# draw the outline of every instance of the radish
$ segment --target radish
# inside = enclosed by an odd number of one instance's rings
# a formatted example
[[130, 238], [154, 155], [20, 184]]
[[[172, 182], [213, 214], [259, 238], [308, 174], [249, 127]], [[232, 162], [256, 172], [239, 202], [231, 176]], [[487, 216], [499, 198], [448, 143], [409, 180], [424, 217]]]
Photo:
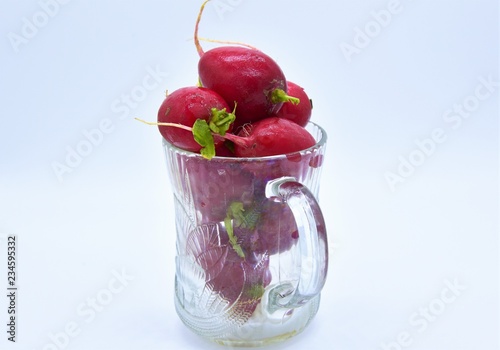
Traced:
[[215, 91], [223, 97], [232, 109], [238, 103], [238, 117], [235, 123], [236, 127], [265, 118], [279, 111], [284, 102], [299, 103], [298, 99], [287, 95], [287, 82], [284, 74], [278, 64], [270, 57], [259, 50], [253, 48], [236, 46], [227, 46], [217, 47], [206, 52], [201, 47], [198, 36], [199, 23], [207, 0], [202, 5], [196, 23], [194, 37], [195, 44], [200, 58], [198, 65], [199, 78], [202, 85]]
[[[213, 91], [206, 88], [198, 87], [185, 87], [177, 90], [167, 96], [161, 105], [158, 112], [158, 120], [159, 130], [163, 137], [178, 148], [193, 152], [201, 152], [202, 146], [194, 139], [190, 129], [198, 119], [207, 121], [207, 125], [212, 125], [212, 130], [219, 133], [223, 133], [231, 128], [230, 124], [234, 121], [235, 117], [234, 113], [229, 113], [229, 107], [223, 98]], [[180, 128], [171, 128], [160, 125], [163, 123], [173, 123], [187, 126], [187, 131]], [[211, 143], [215, 146], [222, 141], [219, 140]]]
[[304, 127], [306, 126], [309, 121], [311, 117], [313, 105], [312, 106], [312, 101], [302, 87], [290, 81], [287, 81], [287, 88], [289, 94], [296, 97], [300, 99], [301, 103], [297, 104], [285, 103], [275, 115], [278, 117], [287, 119], [292, 121]]
[[312, 135], [303, 127], [287, 119], [275, 117], [270, 117], [248, 125], [238, 134], [239, 138], [226, 137], [235, 143], [235, 154], [239, 157], [259, 157], [293, 153], [307, 149], [315, 145], [316, 142]]
[[[206, 298], [201, 299], [207, 302], [199, 305], [200, 307], [219, 311], [224, 310], [227, 317], [244, 322], [251, 316], [260, 302], [266, 288], [271, 282], [271, 272], [269, 266], [270, 258], [268, 254], [248, 254], [244, 259], [232, 248], [223, 226], [218, 223], [212, 223], [207, 225], [197, 226], [187, 237], [186, 251], [187, 255], [193, 258], [197, 264], [204, 272], [201, 277], [205, 279], [205, 285], [202, 292]], [[214, 298], [215, 294], [219, 298]]]
[[254, 199], [254, 182], [255, 176], [251, 172], [244, 169], [237, 163], [232, 164], [222, 161], [208, 161], [202, 158], [193, 158], [185, 164], [185, 176], [192, 189], [192, 202], [197, 212], [198, 218], [201, 223], [218, 222], [223, 221], [227, 216], [227, 209], [230, 203], [237, 201], [242, 203], [246, 206], [250, 205]]
[[238, 238], [242, 250], [246, 252], [252, 252], [256, 254], [266, 254], [271, 255], [289, 250], [298, 240], [298, 231], [292, 213], [287, 204], [271, 201], [263, 195], [257, 197], [255, 203], [244, 209], [244, 216], [255, 216], [255, 222], [252, 226], [244, 225], [234, 225], [234, 236]]

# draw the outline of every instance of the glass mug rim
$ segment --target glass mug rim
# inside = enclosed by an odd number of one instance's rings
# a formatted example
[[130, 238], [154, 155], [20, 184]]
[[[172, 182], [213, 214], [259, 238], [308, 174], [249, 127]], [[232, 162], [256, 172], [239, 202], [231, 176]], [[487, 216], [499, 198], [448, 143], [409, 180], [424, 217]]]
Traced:
[[[261, 161], [278, 160], [299, 154], [299, 155], [310, 153], [317, 149], [322, 148], [326, 144], [328, 136], [323, 127], [314, 122], [309, 121], [305, 127], [311, 134], [316, 141], [314, 145], [306, 149], [300, 151], [283, 154], [269, 156], [253, 157], [219, 156], [215, 156], [209, 160], [205, 158], [198, 153], [185, 150], [174, 145], [162, 137], [162, 145], [169, 148], [177, 153], [184, 156], [202, 159], [207, 161], [222, 162], [238, 162]], [[320, 134], [318, 138], [311, 132], [310, 128], [316, 128]]]

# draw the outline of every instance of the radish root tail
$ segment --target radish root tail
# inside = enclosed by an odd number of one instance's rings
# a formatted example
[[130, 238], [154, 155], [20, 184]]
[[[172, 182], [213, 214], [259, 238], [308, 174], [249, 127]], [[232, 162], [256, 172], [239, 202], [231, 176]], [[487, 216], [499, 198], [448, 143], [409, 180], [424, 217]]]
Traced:
[[198, 14], [198, 15], [195, 26], [194, 39], [195, 45], [198, 53], [200, 57], [204, 54], [204, 51], [200, 44], [200, 42], [198, 36], [199, 22], [200, 24], [202, 14], [206, 4], [211, 0], [207, 0], [202, 3], [199, 13]]

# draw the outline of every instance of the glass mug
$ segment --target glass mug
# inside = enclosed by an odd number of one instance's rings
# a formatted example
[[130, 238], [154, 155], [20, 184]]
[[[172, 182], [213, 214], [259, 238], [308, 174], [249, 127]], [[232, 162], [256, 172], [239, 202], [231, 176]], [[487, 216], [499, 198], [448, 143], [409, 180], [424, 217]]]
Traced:
[[325, 282], [328, 265], [328, 249], [326, 229], [323, 216], [317, 201], [319, 184], [327, 137], [322, 128], [311, 122], [306, 126], [317, 142], [313, 147], [293, 154], [252, 158], [216, 157], [208, 160], [195, 153], [182, 150], [163, 140], [169, 175], [174, 194], [176, 227], [176, 252], [175, 303], [177, 314], [188, 328], [205, 338], [221, 344], [233, 346], [259, 346], [284, 340], [301, 332], [318, 312], [321, 290]]

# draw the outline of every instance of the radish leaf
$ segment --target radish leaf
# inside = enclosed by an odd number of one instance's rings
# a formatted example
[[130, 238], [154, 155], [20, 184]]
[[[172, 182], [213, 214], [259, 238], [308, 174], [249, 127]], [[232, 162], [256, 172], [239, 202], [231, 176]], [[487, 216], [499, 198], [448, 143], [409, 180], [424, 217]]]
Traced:
[[210, 159], [215, 156], [215, 150], [214, 139], [209, 126], [204, 119], [197, 119], [193, 125], [192, 132], [195, 140], [202, 148], [199, 153], [205, 158]]
[[[236, 117], [233, 109], [233, 113], [226, 112], [225, 108], [220, 110], [212, 107], [211, 112], [211, 116], [209, 122], [209, 126], [211, 131], [222, 136], [228, 131], [232, 123], [235, 121]], [[236, 105], [235, 108], [236, 110]]]

